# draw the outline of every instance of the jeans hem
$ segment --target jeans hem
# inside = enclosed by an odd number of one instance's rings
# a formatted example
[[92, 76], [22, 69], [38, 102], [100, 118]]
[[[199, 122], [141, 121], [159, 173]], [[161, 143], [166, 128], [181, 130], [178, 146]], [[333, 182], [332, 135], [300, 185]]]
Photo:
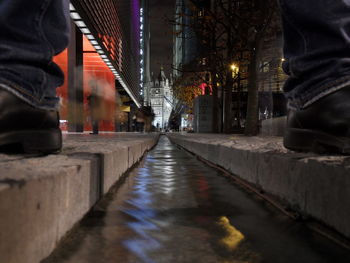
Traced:
[[[27, 93], [26, 90], [24, 90], [20, 88], [15, 85], [12, 85], [8, 83], [0, 83], [0, 88], [4, 89], [6, 90], [35, 108], [37, 108], [45, 110], [51, 110], [58, 111], [58, 104], [55, 100], [55, 102], [49, 102], [45, 100], [41, 100], [40, 102], [35, 98]], [[56, 101], [59, 98], [55, 98]], [[3, 82], [2, 79], [1, 82]]]
[[312, 91], [305, 95], [301, 97], [292, 99], [288, 98], [288, 108], [299, 110], [299, 109], [303, 109], [311, 105], [317, 101], [328, 95], [337, 91], [345, 87], [346, 87], [350, 86], [350, 76], [346, 76], [337, 80], [329, 82], [322, 86], [314, 89]]

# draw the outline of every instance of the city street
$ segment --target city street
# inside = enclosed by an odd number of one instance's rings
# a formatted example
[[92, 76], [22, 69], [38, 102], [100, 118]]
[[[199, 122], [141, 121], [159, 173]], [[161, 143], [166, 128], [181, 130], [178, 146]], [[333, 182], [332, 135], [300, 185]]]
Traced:
[[60, 0], [0, 0], [0, 166], [0, 263], [350, 263], [350, 1], [242, 0]]
[[157, 146], [113, 189], [112, 193], [99, 202], [96, 206], [68, 236], [44, 263], [65, 262], [83, 263], [142, 262], [149, 263], [164, 262], [169, 263], [178, 262], [184, 263], [188, 262], [249, 263], [261, 262], [274, 263], [303, 263], [350, 262], [350, 252], [313, 232], [302, 223], [291, 220], [255, 196], [246, 192], [228, 181], [216, 170], [207, 166], [188, 153], [171, 144], [167, 137], [162, 136]]

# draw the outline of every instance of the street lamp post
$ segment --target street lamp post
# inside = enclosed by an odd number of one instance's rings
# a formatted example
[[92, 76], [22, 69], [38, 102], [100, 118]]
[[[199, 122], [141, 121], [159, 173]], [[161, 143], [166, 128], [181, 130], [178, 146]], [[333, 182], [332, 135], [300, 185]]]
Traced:
[[241, 126], [241, 95], [240, 84], [241, 78], [240, 73], [239, 66], [235, 64], [231, 64], [230, 69], [231, 67], [232, 73], [232, 77], [237, 83], [237, 112], [236, 114], [238, 127], [240, 130]]

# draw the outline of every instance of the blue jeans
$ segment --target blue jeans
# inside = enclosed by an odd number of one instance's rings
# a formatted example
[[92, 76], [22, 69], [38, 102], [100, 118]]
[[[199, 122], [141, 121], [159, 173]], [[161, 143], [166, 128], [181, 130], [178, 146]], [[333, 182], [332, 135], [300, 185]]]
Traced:
[[58, 103], [58, 99], [56, 95], [56, 88], [63, 84], [64, 76], [60, 68], [52, 61], [53, 57], [65, 49], [68, 44], [69, 32], [69, 0], [0, 0], [0, 87], [9, 91], [35, 107], [46, 109], [57, 109]]
[[284, 33], [284, 55], [286, 60], [283, 64], [283, 69], [290, 76], [285, 84], [284, 89], [290, 107], [298, 109], [304, 108], [321, 98], [346, 86], [350, 86], [350, 0], [280, 0], [282, 12], [282, 17]]

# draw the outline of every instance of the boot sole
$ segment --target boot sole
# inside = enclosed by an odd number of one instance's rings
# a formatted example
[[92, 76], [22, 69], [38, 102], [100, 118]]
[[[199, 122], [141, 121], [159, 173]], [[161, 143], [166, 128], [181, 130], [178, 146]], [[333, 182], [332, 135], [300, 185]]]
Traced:
[[285, 147], [291, 150], [305, 152], [312, 152], [324, 154], [331, 153], [339, 154], [348, 155], [350, 154], [350, 138], [336, 136], [321, 132], [313, 130], [301, 129], [291, 128], [286, 130], [283, 143]]
[[49, 130], [33, 130], [15, 131], [3, 133], [0, 134], [0, 146], [5, 146], [11, 150], [11, 145], [19, 145], [22, 149], [24, 153], [40, 153], [44, 154], [55, 153], [59, 152], [62, 148], [62, 134], [60, 129], [51, 129]]

